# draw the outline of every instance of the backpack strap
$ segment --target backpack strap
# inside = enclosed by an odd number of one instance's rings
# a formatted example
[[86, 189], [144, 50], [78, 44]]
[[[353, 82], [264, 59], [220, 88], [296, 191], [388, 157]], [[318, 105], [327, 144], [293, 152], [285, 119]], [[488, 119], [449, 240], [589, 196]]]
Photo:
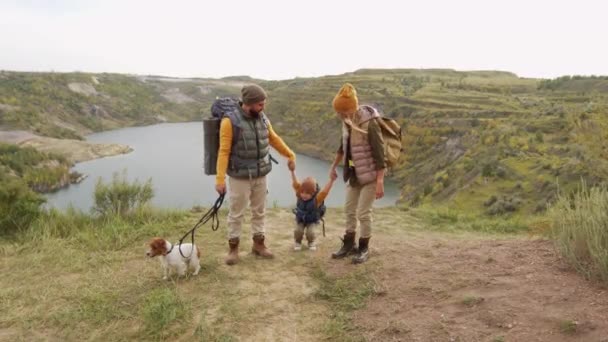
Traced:
[[269, 128], [269, 121], [267, 117], [263, 111], [261, 114], [261, 121], [264, 126], [268, 131]]
[[383, 129], [387, 131], [390, 134], [396, 137], [399, 135], [391, 129], [385, 122], [383, 117], [379, 117], [375, 119], [379, 125]]
[[239, 111], [234, 111], [223, 114], [225, 118], [226, 116], [231, 122], [233, 134], [232, 137], [232, 146], [236, 145], [238, 138], [240, 134], [241, 126], [240, 128], [241, 122], [240, 116], [238, 112]]
[[[261, 114], [261, 121], [264, 126], [267, 129], [265, 130], [269, 130], [269, 121], [265, 113], [263, 111]], [[275, 159], [269, 151], [268, 155], [270, 161], [278, 165], [279, 164], [278, 160]]]

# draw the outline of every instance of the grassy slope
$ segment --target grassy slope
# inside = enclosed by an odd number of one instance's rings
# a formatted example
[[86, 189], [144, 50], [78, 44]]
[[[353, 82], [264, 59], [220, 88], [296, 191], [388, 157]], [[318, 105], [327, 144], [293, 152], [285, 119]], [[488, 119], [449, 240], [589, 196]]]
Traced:
[[[277, 257], [273, 260], [257, 259], [248, 252], [252, 241], [243, 237], [239, 265], [231, 267], [222, 264], [227, 248], [224, 231], [212, 232], [207, 225], [197, 231], [196, 242], [201, 248], [201, 274], [195, 277], [162, 281], [158, 261], [145, 258], [146, 243], [152, 236], [162, 236], [174, 241], [198, 220], [201, 213], [140, 211], [129, 219], [112, 218], [100, 219], [77, 213], [49, 213], [27, 231], [10, 240], [0, 240], [0, 271], [4, 275], [0, 283], [0, 336], [4, 340], [67, 340], [122, 341], [145, 340], [254, 341], [262, 340], [345, 341], [404, 339], [437, 334], [445, 341], [450, 336], [461, 336], [464, 341], [503, 335], [518, 340], [543, 339], [550, 331], [555, 341], [567, 340], [568, 336], [560, 336], [559, 322], [576, 319], [582, 338], [603, 335], [608, 329], [602, 314], [608, 306], [606, 294], [573, 273], [565, 273], [544, 241], [532, 241], [524, 235], [499, 235], [489, 227], [490, 233], [447, 233], [440, 221], [426, 222], [394, 207], [376, 210], [372, 257], [368, 263], [354, 267], [348, 260], [330, 260], [329, 255], [338, 245], [344, 222], [343, 211], [332, 209], [327, 214], [327, 238], [319, 237], [319, 251], [292, 252], [292, 231], [286, 224], [294, 216], [287, 209], [269, 209], [267, 217], [268, 242]], [[517, 329], [505, 330], [506, 323], [517, 324]], [[226, 214], [221, 214], [223, 231]], [[457, 223], [475, 223], [457, 219]], [[449, 215], [441, 219], [455, 220]]]
[[[274, 226], [268, 240], [279, 258], [272, 260], [259, 260], [246, 252], [252, 242], [243, 239], [241, 261], [237, 267], [228, 267], [221, 262], [226, 249], [224, 233], [212, 232], [203, 226], [197, 233], [197, 243], [202, 249], [201, 274], [193, 278], [162, 281], [158, 261], [145, 259], [146, 242], [153, 236], [163, 236], [174, 240], [184, 228], [195, 223], [199, 216], [181, 212], [142, 212], [128, 220], [114, 218], [102, 220], [76, 213], [61, 214], [51, 213], [15, 241], [0, 240], [1, 270], [5, 276], [0, 287], [0, 301], [3, 314], [0, 320], [0, 336], [28, 340], [66, 339], [75, 341], [80, 339], [124, 341], [149, 339], [158, 340], [177, 338], [211, 341], [262, 340], [320, 340], [327, 336], [345, 336], [344, 328], [351, 328], [349, 312], [362, 306], [371, 292], [366, 286], [360, 287], [362, 277], [349, 278], [336, 285], [325, 272], [326, 248], [316, 254], [307, 253], [291, 254], [291, 231], [278, 229], [292, 213], [276, 209], [269, 212], [269, 227]], [[331, 304], [337, 297], [352, 302], [353, 308], [332, 308], [342, 317], [333, 320]], [[353, 288], [354, 294], [344, 295], [345, 288]]]

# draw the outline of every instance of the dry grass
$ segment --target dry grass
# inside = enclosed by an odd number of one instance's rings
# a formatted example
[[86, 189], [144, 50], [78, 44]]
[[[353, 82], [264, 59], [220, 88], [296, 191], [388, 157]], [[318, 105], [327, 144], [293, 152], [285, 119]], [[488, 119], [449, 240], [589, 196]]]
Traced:
[[196, 241], [202, 249], [202, 268], [200, 276], [162, 281], [158, 261], [145, 258], [146, 243], [151, 236], [164, 236], [174, 241], [197, 220], [199, 214], [150, 212], [137, 214], [127, 219], [109, 218], [101, 220], [73, 212], [65, 214], [51, 213], [34, 229], [15, 240], [0, 242], [2, 280], [0, 288], [0, 336], [20, 340], [154, 340], [177, 339], [209, 341], [264, 340], [288, 340], [315, 341], [327, 338], [325, 323], [330, 321], [332, 299], [320, 298], [317, 294], [326, 283], [318, 281], [318, 275], [322, 270], [336, 239], [332, 233], [332, 244], [322, 241], [316, 254], [306, 251], [296, 254], [291, 251], [291, 229], [284, 226], [292, 215], [287, 209], [272, 209], [267, 221], [269, 245], [278, 257], [273, 260], [258, 259], [249, 253], [251, 242], [246, 224], [241, 251], [241, 263], [234, 267], [223, 265], [223, 258], [227, 249], [224, 232], [213, 232], [205, 226], [197, 232]]
[[564, 194], [560, 195], [556, 203], [550, 210], [550, 214], [552, 226], [550, 233], [558, 249], [562, 254], [576, 269], [587, 277], [600, 279], [608, 282], [608, 189], [601, 187], [589, 188], [583, 183], [578, 191], [569, 196]]
[[[339, 246], [344, 220], [341, 210], [329, 209], [327, 216], [327, 238], [320, 237], [318, 251], [292, 252], [291, 212], [287, 209], [270, 209], [267, 219], [268, 243], [276, 255], [275, 260], [263, 260], [250, 255], [249, 225], [244, 226], [240, 263], [232, 268], [223, 264], [227, 246], [224, 232], [213, 232], [206, 226], [197, 231], [196, 243], [200, 245], [202, 270], [199, 276], [163, 281], [158, 263], [144, 257], [146, 243], [151, 236], [162, 236], [174, 241], [199, 218], [200, 213], [170, 212], [138, 212], [126, 219], [108, 218], [101, 220], [73, 213], [47, 215], [39, 227], [13, 240], [0, 241], [0, 311], [0, 340], [83, 340], [104, 341], [165, 340], [232, 341], [319, 341], [406, 340], [421, 336], [443, 340], [455, 336], [484, 336], [498, 340], [519, 336], [538, 336], [514, 322], [539, 322], [540, 328], [563, 335], [594, 336], [605, 331], [600, 314], [608, 300], [574, 274], [557, 274], [547, 241], [523, 241], [521, 236], [511, 240], [503, 234], [494, 235], [475, 232], [448, 232], [429, 227], [424, 221], [396, 208], [379, 209], [375, 213], [372, 257], [368, 263], [356, 266], [345, 260], [330, 260], [329, 253]], [[564, 295], [581, 304], [575, 307], [569, 301], [551, 309], [562, 317], [577, 317], [576, 333], [572, 326], [536, 310], [548, 303], [561, 303]], [[553, 284], [562, 284], [581, 293], [564, 294], [562, 288]]]

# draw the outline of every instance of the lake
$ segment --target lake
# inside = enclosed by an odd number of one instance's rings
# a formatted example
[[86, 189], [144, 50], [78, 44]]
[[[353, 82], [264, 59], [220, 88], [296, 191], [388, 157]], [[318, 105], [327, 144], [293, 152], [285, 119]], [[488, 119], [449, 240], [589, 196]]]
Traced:
[[[203, 134], [201, 121], [186, 123], [167, 123], [148, 126], [127, 128], [92, 134], [86, 137], [88, 141], [99, 143], [116, 143], [128, 145], [135, 150], [129, 154], [93, 160], [76, 164], [73, 169], [89, 176], [84, 181], [54, 193], [47, 195], [48, 206], [63, 209], [70, 205], [83, 210], [88, 210], [92, 207], [94, 187], [99, 177], [106, 182], [111, 181], [113, 173], [126, 171], [129, 179], [144, 182], [151, 177], [155, 193], [152, 204], [164, 208], [190, 208], [197, 205], [206, 207], [212, 205], [217, 197], [215, 190], [215, 176], [205, 176], [203, 169]], [[285, 159], [273, 150], [273, 154], [280, 164], [273, 164], [273, 169], [268, 177], [269, 191], [267, 199], [267, 206], [271, 207], [275, 206], [286, 207], [295, 205], [295, 197]], [[296, 173], [300, 179], [309, 176], [315, 177], [322, 188], [327, 181], [330, 163], [298, 154]], [[345, 184], [338, 178], [326, 202], [327, 207], [343, 207], [345, 193]], [[375, 203], [377, 207], [394, 205], [399, 196], [398, 188], [393, 182], [385, 180], [385, 197]]]

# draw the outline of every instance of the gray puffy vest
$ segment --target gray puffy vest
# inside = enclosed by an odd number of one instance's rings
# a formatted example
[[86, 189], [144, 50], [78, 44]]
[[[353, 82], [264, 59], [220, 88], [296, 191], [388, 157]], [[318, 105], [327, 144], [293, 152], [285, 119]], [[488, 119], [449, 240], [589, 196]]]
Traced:
[[265, 176], [271, 171], [272, 167], [269, 152], [270, 147], [269, 142], [269, 131], [265, 114], [261, 113], [260, 118], [252, 118], [245, 115], [241, 108], [227, 115], [230, 119], [233, 126], [233, 140], [227, 173], [230, 177], [241, 178], [256, 178]]

